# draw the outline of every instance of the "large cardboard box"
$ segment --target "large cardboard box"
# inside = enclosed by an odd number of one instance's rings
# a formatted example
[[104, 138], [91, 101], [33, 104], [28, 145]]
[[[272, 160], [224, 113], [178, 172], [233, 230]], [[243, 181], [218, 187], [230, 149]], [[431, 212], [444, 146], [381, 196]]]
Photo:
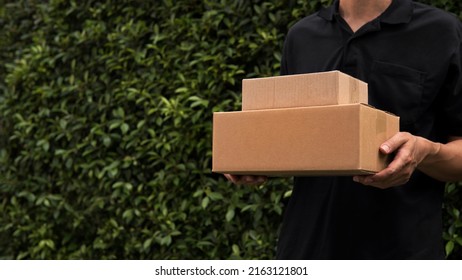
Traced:
[[338, 71], [325, 72], [282, 76], [263, 78], [247, 79], [242, 80], [242, 110], [250, 110], [267, 109], [316, 106], [325, 105], [333, 105], [357, 103], [368, 103], [368, 92], [367, 83], [364, 82]]
[[399, 131], [399, 118], [391, 114], [384, 112], [363, 104], [351, 104], [347, 105], [304, 107], [296, 108], [213, 113], [213, 172], [222, 173], [278, 176], [307, 175], [346, 175], [369, 174], [377, 172], [386, 167], [387, 159], [379, 151], [379, 145]]

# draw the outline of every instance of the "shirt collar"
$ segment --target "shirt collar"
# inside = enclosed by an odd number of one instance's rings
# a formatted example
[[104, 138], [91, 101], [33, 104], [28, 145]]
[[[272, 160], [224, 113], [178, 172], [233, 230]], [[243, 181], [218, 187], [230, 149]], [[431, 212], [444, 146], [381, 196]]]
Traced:
[[[393, 24], [407, 23], [411, 20], [413, 8], [412, 0], [394, 0], [391, 4], [379, 17], [380, 21], [384, 23]], [[338, 12], [339, 6], [339, 0], [335, 0], [333, 5], [324, 8], [319, 11], [318, 15], [326, 20], [331, 21], [336, 17], [334, 16], [340, 12]]]

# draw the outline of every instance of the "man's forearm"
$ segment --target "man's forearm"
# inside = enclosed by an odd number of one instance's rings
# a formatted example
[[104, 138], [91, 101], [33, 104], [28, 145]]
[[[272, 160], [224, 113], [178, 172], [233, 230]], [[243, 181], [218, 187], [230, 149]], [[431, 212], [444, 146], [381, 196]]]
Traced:
[[429, 152], [422, 162], [418, 165], [418, 169], [428, 175], [438, 180], [447, 182], [454, 181], [462, 181], [462, 136], [454, 139], [446, 144], [437, 143], [421, 138], [418, 140], [423, 142], [423, 145], [426, 145]]

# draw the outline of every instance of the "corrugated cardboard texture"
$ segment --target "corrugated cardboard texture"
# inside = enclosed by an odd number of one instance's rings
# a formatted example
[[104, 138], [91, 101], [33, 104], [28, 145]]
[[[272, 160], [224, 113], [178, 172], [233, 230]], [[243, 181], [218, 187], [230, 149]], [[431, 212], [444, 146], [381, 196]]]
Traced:
[[251, 110], [300, 107], [361, 103], [368, 104], [368, 95], [367, 84], [350, 76], [338, 71], [294, 75], [249, 79], [244, 79], [242, 83], [242, 111]]
[[[399, 118], [393, 115], [368, 106], [361, 106], [360, 109], [361, 122], [360, 131], [361, 146], [360, 153], [360, 161], [362, 164], [359, 169], [368, 170], [373, 170], [378, 171], [384, 169], [388, 163], [386, 156], [381, 153], [378, 148], [383, 142], [399, 131]], [[376, 156], [370, 156], [375, 153]]]
[[351, 175], [375, 173], [383, 169], [387, 163], [387, 159], [378, 153], [380, 144], [398, 132], [398, 117], [362, 104], [308, 107], [280, 109], [214, 113], [213, 134], [213, 172], [223, 173], [277, 176], [307, 175]]

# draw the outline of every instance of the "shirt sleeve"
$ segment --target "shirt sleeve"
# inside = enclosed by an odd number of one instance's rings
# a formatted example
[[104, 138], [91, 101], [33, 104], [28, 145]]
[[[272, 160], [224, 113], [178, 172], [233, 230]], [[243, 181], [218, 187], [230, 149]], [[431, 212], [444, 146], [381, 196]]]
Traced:
[[289, 38], [289, 34], [287, 34], [284, 44], [282, 52], [281, 65], [280, 71], [280, 75], [288, 75], [289, 73], [287, 64], [288, 58], [288, 48], [289, 48], [288, 44]]
[[441, 118], [440, 121], [440, 125], [444, 134], [448, 136], [462, 136], [462, 23], [459, 22], [458, 29], [458, 46], [452, 54], [447, 76], [443, 88], [443, 96], [441, 101], [439, 110]]

